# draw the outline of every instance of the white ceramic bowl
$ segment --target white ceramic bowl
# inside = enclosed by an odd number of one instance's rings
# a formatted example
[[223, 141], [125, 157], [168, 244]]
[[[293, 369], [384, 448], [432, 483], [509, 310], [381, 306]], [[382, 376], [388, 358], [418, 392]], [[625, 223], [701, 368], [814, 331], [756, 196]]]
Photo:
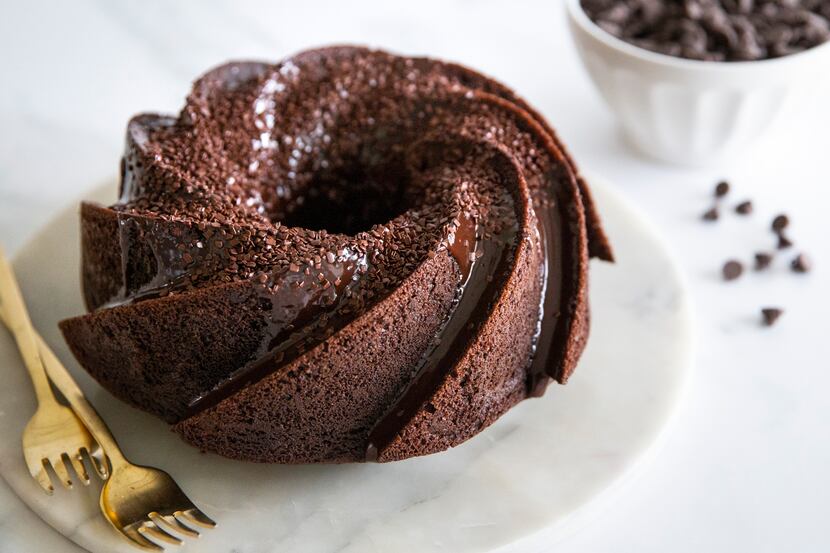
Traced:
[[687, 165], [708, 165], [740, 153], [764, 132], [787, 104], [812, 97], [809, 93], [812, 87], [823, 86], [830, 71], [830, 42], [794, 55], [768, 60], [744, 62], [706, 62], [679, 58], [651, 52], [622, 41], [594, 24], [582, 9], [579, 0], [567, 0], [569, 24], [581, 58], [603, 97], [618, 117], [627, 136], [644, 153], [666, 161]]

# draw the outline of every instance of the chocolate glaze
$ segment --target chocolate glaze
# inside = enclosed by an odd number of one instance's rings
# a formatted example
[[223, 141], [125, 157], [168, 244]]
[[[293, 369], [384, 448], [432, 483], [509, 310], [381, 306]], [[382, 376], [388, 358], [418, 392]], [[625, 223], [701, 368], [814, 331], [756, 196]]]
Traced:
[[554, 205], [546, 205], [537, 210], [539, 239], [543, 246], [544, 258], [543, 269], [541, 277], [543, 285], [536, 333], [533, 343], [533, 353], [528, 370], [528, 395], [539, 398], [544, 392], [551, 378], [556, 378], [564, 349], [567, 345], [567, 334], [564, 330], [566, 325], [557, 324], [562, 313], [561, 300], [565, 284], [562, 273], [562, 264], [559, 260], [559, 254], [566, 254], [562, 244], [561, 233], [555, 232], [555, 228], [560, 228], [561, 219]]
[[[366, 451], [366, 461], [376, 461], [379, 454], [395, 437], [425, 401], [429, 399], [448, 370], [456, 364], [482, 323], [487, 320], [492, 303], [498, 294], [505, 274], [510, 270], [517, 229], [512, 228], [500, 235], [483, 240], [477, 236], [475, 243], [467, 239], [462, 247], [458, 242], [449, 248], [461, 271], [462, 277], [457, 300], [448, 319], [436, 338], [435, 347], [427, 352], [422, 362], [414, 372], [415, 376], [401, 395], [371, 430]], [[554, 231], [562, 225], [555, 202], [544, 202], [536, 212], [538, 239], [545, 254], [540, 275], [542, 286], [536, 334], [533, 339], [533, 351], [529, 364], [527, 382], [528, 396], [541, 397], [550, 381], [557, 376], [558, 366], [566, 344], [566, 325], [559, 325], [563, 284], [559, 255], [563, 253], [561, 234]], [[470, 219], [462, 219], [456, 236], [476, 236], [475, 228]]]
[[212, 242], [203, 240], [189, 226], [117, 212], [118, 238], [120, 249], [122, 287], [102, 308], [108, 308], [153, 298], [162, 297], [177, 289], [184, 287], [197, 273], [211, 270], [210, 257], [226, 255], [221, 248], [216, 248]]
[[218, 403], [248, 385], [259, 380], [289, 363], [306, 351], [316, 346], [352, 320], [353, 316], [339, 311], [347, 297], [352, 293], [361, 277], [368, 269], [367, 259], [344, 248], [337, 258], [331, 261], [324, 259], [315, 265], [291, 266], [287, 272], [275, 277], [262, 274], [260, 279], [259, 295], [270, 311], [269, 323], [263, 334], [263, 343], [256, 359], [235, 371], [211, 390], [190, 401], [185, 417], [191, 416]]
[[448, 248], [461, 270], [461, 280], [450, 315], [435, 337], [432, 348], [426, 352], [421, 362], [413, 371], [413, 377], [403, 392], [370, 431], [366, 451], [366, 461], [377, 461], [378, 453], [385, 448], [436, 389], [448, 370], [455, 366], [483, 322], [487, 320], [489, 311], [502, 286], [502, 276], [511, 269], [517, 231], [516, 226], [511, 226], [498, 235], [485, 238], [477, 236], [475, 221], [468, 217], [462, 216]]
[[483, 255], [482, 251], [479, 247], [479, 243], [481, 239], [478, 235], [479, 229], [474, 218], [466, 214], [462, 214], [457, 218], [458, 224], [453, 223], [447, 238], [447, 249], [458, 264], [461, 274], [462, 285], [459, 287], [463, 290], [472, 270], [475, 265], [478, 258]]

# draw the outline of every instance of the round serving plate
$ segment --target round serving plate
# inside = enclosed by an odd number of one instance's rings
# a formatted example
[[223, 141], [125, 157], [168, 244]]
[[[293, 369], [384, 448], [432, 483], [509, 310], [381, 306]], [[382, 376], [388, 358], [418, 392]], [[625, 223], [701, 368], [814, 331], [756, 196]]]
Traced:
[[[592, 261], [591, 274], [592, 331], [586, 352], [574, 376], [566, 386], [551, 385], [544, 397], [522, 402], [485, 431], [460, 446], [444, 453], [388, 464], [287, 466], [250, 464], [201, 453], [181, 442], [163, 422], [121, 403], [102, 390], [75, 362], [57, 330], [57, 321], [83, 312], [79, 281], [79, 237], [77, 205], [73, 205], [53, 219], [16, 257], [14, 264], [36, 326], [68, 367], [134, 462], [157, 466], [170, 472], [194, 501], [220, 524], [183, 547], [189, 551], [257, 553], [280, 551], [319, 553], [536, 551], [542, 542], [547, 547], [589, 512], [655, 451], [679, 400], [691, 364], [692, 338], [689, 299], [679, 270], [665, 244], [645, 218], [599, 178], [591, 178], [596, 199], [619, 260], [615, 265]], [[46, 496], [29, 476], [22, 459], [20, 435], [35, 406], [31, 385], [10, 335], [0, 331], [0, 472], [21, 499], [46, 522], [77, 544], [94, 553], [134, 552], [134, 548], [109, 527], [98, 511], [99, 482]], [[108, 204], [115, 195], [114, 183], [97, 190], [93, 198]]]

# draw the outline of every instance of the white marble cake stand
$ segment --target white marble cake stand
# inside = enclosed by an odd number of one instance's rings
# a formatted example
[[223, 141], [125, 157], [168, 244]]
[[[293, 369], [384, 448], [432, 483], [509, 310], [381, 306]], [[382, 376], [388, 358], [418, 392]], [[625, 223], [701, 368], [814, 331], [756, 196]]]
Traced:
[[[588, 350], [568, 386], [551, 386], [544, 398], [523, 402], [483, 433], [449, 452], [391, 464], [324, 466], [273, 466], [242, 463], [200, 453], [181, 442], [165, 424], [110, 397], [79, 369], [58, 335], [57, 320], [83, 312], [79, 291], [77, 206], [72, 206], [51, 222], [18, 256], [15, 263], [35, 324], [73, 372], [83, 389], [110, 425], [130, 459], [168, 469], [196, 503], [220, 523], [217, 529], [184, 546], [188, 551], [255, 553], [273, 552], [348, 553], [530, 551], [557, 538], [565, 526], [629, 474], [655, 448], [680, 397], [691, 359], [690, 308], [681, 277], [665, 246], [645, 218], [594, 178], [596, 197], [619, 259], [616, 266], [593, 261], [591, 291], [593, 328]], [[0, 472], [25, 503], [54, 528], [79, 545], [95, 553], [134, 552], [134, 548], [108, 527], [97, 511], [98, 483], [46, 496], [26, 473], [20, 448], [20, 434], [34, 407], [34, 396], [10, 335], [0, 330]], [[105, 202], [114, 196], [114, 184], [97, 194]]]

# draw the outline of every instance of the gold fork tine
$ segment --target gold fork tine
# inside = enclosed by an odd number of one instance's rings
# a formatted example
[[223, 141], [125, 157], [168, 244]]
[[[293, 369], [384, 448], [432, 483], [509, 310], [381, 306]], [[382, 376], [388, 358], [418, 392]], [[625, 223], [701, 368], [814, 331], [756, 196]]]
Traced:
[[200, 537], [200, 533], [179, 521], [174, 515], [163, 516], [156, 512], [152, 512], [147, 516], [158, 526], [167, 529], [171, 529], [186, 536], [196, 538]]
[[145, 535], [148, 535], [158, 540], [177, 546], [183, 544], [182, 540], [174, 536], [152, 522], [148, 522], [143, 526], [139, 527], [139, 532]]
[[[86, 448], [82, 448], [79, 452], [79, 455], [86, 467], [87, 463], [102, 480], [106, 480], [108, 478], [109, 472], [104, 458], [103, 451], [100, 447], [95, 454], [90, 453]], [[45, 360], [49, 359], [49, 355], [44, 355]]]
[[54, 487], [50, 477], [47, 471], [43, 460], [40, 467], [34, 470], [32, 466], [28, 467], [31, 475], [45, 492], [50, 495], [52, 495], [54, 491]]
[[213, 520], [197, 508], [194, 507], [185, 511], [180, 511], [187, 521], [192, 522], [204, 528], [213, 528], [217, 525]]
[[71, 466], [81, 483], [86, 486], [90, 484], [90, 477], [83, 463], [80, 450], [73, 455], [64, 454], [64, 462], [67, 466]]
[[121, 529], [121, 534], [131, 541], [140, 548], [153, 551], [162, 551], [165, 549], [157, 544], [147, 539], [138, 529], [141, 525], [130, 525], [132, 526], [125, 527]]
[[70, 489], [73, 487], [72, 480], [62, 458], [58, 458], [54, 460], [44, 459], [44, 465], [51, 468], [57, 476], [58, 480], [65, 488]]

